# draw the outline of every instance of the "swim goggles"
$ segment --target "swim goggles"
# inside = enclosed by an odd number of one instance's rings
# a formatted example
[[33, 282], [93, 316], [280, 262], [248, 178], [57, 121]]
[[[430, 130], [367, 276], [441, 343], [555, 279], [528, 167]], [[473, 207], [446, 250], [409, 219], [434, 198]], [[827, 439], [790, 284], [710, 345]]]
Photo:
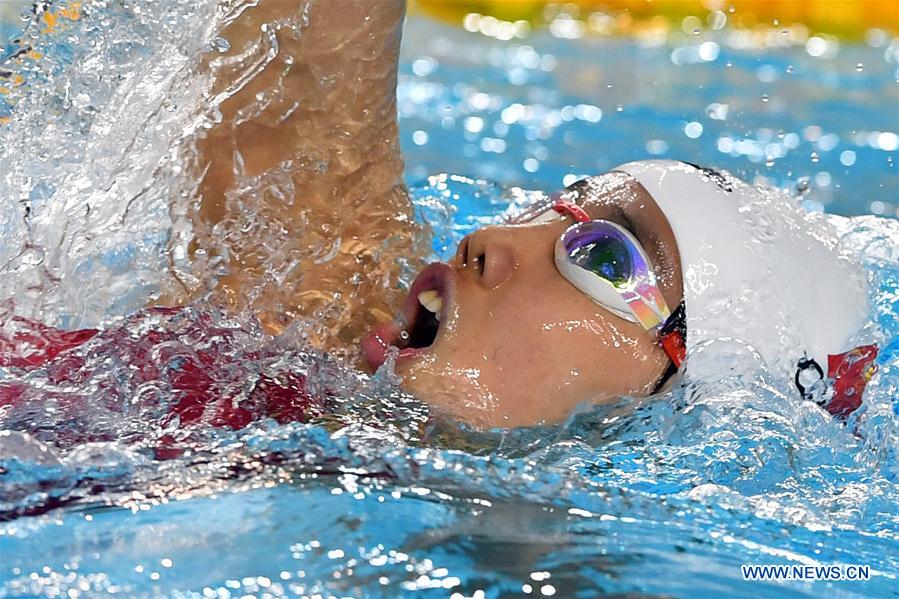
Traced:
[[575, 222], [556, 240], [554, 255], [555, 265], [564, 278], [595, 302], [615, 314], [631, 322], [638, 323], [654, 337], [670, 358], [675, 368], [679, 368], [685, 359], [685, 323], [683, 303], [673, 313], [669, 308], [659, 288], [652, 264], [640, 242], [627, 229], [610, 221], [591, 218], [585, 210], [576, 204], [551, 198], [510, 219], [511, 224], [551, 220], [556, 215], [572, 217]]

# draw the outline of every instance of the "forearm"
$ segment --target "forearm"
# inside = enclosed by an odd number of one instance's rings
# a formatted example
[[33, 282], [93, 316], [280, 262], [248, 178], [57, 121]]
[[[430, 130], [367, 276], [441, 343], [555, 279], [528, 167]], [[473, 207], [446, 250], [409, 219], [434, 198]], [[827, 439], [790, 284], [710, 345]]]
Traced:
[[[216, 76], [215, 98], [220, 99], [221, 123], [211, 130], [202, 144], [203, 154], [217, 170], [204, 178], [205, 187], [220, 188], [233, 182], [235, 160], [242, 161], [245, 175], [256, 176], [290, 159], [323, 175], [314, 179], [326, 187], [378, 161], [388, 159], [394, 175], [399, 176], [401, 167], [396, 142], [395, 94], [396, 74], [404, 4], [397, 0], [264, 0], [257, 6], [245, 9], [220, 34], [230, 45], [230, 51], [208, 63]], [[215, 203], [217, 193], [204, 193], [204, 204]], [[394, 183], [379, 180], [381, 186]]]
[[[207, 63], [215, 78], [213, 101], [218, 103], [221, 118], [198, 143], [200, 165], [205, 171], [200, 187], [201, 201], [195, 219], [197, 248], [224, 255], [228, 273], [219, 279], [214, 300], [255, 311], [271, 330], [277, 331], [297, 315], [325, 319], [324, 328], [351, 342], [362, 328], [390, 316], [388, 289], [397, 287], [395, 257], [411, 253], [411, 208], [401, 185], [402, 165], [397, 138], [395, 85], [404, 4], [400, 1], [348, 0], [265, 0], [245, 10], [220, 33], [231, 48]], [[350, 307], [359, 324], [348, 328]], [[353, 281], [352, 274], [362, 271], [362, 281]]]

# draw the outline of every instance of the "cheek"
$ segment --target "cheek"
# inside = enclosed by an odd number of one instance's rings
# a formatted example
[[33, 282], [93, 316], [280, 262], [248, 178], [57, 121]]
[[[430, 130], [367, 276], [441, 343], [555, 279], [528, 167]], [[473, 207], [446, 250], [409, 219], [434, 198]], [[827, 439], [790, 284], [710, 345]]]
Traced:
[[659, 350], [639, 326], [611, 315], [571, 287], [565, 280], [548, 277], [517, 284], [511, 280], [497, 290], [483, 292], [475, 288], [460, 288], [457, 307], [459, 317], [431, 353], [416, 362], [399, 368], [407, 389], [442, 411], [479, 426], [511, 426], [564, 419], [577, 404], [586, 400], [602, 401], [625, 394], [637, 394], [647, 391], [656, 371], [660, 369]]
[[643, 370], [640, 365], [652, 354], [652, 344], [645, 339], [646, 334], [636, 326], [604, 313], [603, 309], [566, 288], [563, 294], [542, 293], [544, 300], [537, 302], [525, 293], [511, 293], [487, 303], [481, 297], [465, 303], [458, 326], [441, 343], [434, 354], [416, 364], [414, 370], [419, 378], [463, 380], [466, 388], [503, 397], [513, 394], [555, 394], [567, 388], [576, 389], [583, 394], [608, 392], [619, 393], [635, 391]]
[[473, 295], [461, 308], [458, 327], [437, 350], [438, 355], [448, 362], [471, 368], [477, 368], [493, 383], [512, 383], [504, 377], [530, 381], [557, 374], [556, 366], [560, 356], [584, 344], [607, 338], [610, 332], [601, 327], [567, 316], [567, 306], [560, 306], [545, 290], [541, 290], [539, 301], [535, 301], [534, 295], [512, 285], [500, 292]]
[[638, 326], [611, 315], [589, 301], [586, 307], [583, 302], [560, 303], [552, 314], [544, 314], [539, 330], [534, 333], [542, 348], [541, 355], [551, 370], [546, 374], [582, 397], [604, 398], [640, 391], [655, 368], [656, 348], [645, 332]]

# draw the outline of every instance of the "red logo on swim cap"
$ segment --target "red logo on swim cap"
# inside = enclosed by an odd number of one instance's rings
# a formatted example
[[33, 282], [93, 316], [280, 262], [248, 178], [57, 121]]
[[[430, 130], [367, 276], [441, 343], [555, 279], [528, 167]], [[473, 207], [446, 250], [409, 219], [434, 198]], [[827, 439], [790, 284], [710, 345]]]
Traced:
[[828, 376], [833, 382], [833, 395], [825, 407], [830, 413], [839, 416], [847, 416], [861, 405], [863, 392], [867, 383], [876, 371], [878, 367], [873, 363], [879, 351], [876, 345], [865, 345], [841, 354], [828, 356]]

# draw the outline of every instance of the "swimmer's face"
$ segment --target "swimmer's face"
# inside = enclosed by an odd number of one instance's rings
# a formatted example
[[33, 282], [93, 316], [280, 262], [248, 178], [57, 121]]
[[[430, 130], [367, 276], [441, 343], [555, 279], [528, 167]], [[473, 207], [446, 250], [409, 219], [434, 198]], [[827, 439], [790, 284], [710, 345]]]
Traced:
[[[404, 311], [409, 338], [403, 338], [401, 324], [386, 325], [373, 332], [365, 344], [365, 355], [373, 367], [384, 361], [384, 345], [402, 347], [395, 368], [403, 378], [404, 387], [439, 410], [479, 427], [507, 427], [557, 422], [569, 415], [574, 407], [583, 402], [606, 402], [622, 395], [648, 395], [668, 367], [668, 357], [643, 327], [617, 316], [582, 293], [558, 273], [553, 259], [556, 239], [573, 223], [568, 219], [546, 223], [486, 227], [464, 238], [452, 263], [431, 265], [416, 278]], [[665, 300], [672, 309], [682, 300], [682, 278], [676, 244], [670, 226], [650, 195], [626, 174], [612, 173], [573, 184], [565, 193], [565, 199], [579, 203], [592, 217], [613, 221], [633, 232], [653, 262]], [[439, 326], [419, 300], [419, 293], [430, 290], [423, 298], [440, 316]]]

